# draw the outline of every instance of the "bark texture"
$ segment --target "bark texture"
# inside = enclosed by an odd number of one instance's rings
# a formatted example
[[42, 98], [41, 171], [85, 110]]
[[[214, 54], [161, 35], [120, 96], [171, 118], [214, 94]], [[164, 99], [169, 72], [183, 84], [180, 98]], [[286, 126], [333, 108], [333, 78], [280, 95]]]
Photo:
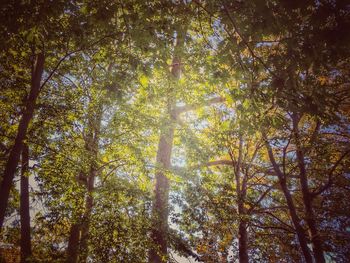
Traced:
[[68, 242], [67, 255], [67, 263], [76, 263], [78, 258], [79, 245], [80, 233], [80, 223], [73, 223], [70, 229], [70, 234]]
[[25, 103], [25, 107], [18, 126], [17, 133], [14, 144], [11, 150], [8, 158], [6, 163], [0, 188], [0, 229], [2, 228], [5, 216], [6, 208], [7, 208], [10, 191], [18, 164], [20, 158], [23, 142], [26, 136], [28, 127], [31, 120], [33, 116], [37, 98], [39, 94], [40, 90], [40, 85], [44, 68], [44, 63], [45, 59], [43, 53], [39, 53], [36, 57], [32, 72], [31, 83], [31, 87], [29, 95]]
[[243, 139], [241, 134], [239, 140], [238, 158], [236, 164], [231, 154], [232, 163], [235, 163], [235, 167], [234, 168], [235, 172], [236, 186], [236, 190], [238, 210], [239, 220], [238, 238], [239, 260], [240, 263], [248, 263], [248, 237], [246, 216], [246, 211], [244, 205], [246, 197], [247, 181], [248, 175], [242, 173], [242, 169], [243, 147]]
[[248, 240], [247, 225], [245, 221], [241, 219], [240, 223], [239, 224], [239, 233], [238, 231], [239, 237], [239, 262], [242, 263], [248, 263]]
[[29, 195], [29, 181], [28, 174], [29, 168], [28, 170], [29, 160], [29, 149], [27, 144], [24, 144], [22, 151], [22, 164], [20, 184], [20, 213], [21, 235], [20, 245], [21, 255], [21, 263], [29, 262], [31, 255], [31, 243], [30, 222], [30, 218]]

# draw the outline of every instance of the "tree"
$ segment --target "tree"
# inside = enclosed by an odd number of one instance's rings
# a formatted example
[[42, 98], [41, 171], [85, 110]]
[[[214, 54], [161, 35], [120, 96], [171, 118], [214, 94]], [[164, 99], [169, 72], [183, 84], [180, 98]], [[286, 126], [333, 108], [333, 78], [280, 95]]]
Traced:
[[208, 1], [204, 0], [186, 1], [84, 1], [5, 2], [0, 8], [1, 17], [0, 72], [0, 168], [2, 175], [0, 186], [1, 258], [6, 261], [15, 260], [23, 262], [177, 262], [181, 257], [200, 262], [348, 262], [350, 247], [349, 236], [350, 208], [347, 202], [350, 188], [349, 169], [349, 34], [348, 4], [344, 1]]
[[22, 165], [21, 170], [20, 189], [21, 187], [20, 196], [21, 232], [21, 262], [26, 262], [30, 259], [31, 255], [31, 251], [30, 220], [29, 196], [29, 176], [28, 172], [29, 162], [29, 148], [25, 143], [22, 150]]

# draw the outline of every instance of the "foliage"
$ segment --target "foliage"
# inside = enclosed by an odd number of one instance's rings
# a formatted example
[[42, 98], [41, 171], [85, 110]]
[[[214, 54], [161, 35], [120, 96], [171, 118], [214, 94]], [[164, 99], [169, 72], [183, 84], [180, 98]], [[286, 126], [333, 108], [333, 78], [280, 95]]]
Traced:
[[[73, 226], [79, 225], [78, 262], [148, 262], [149, 249], [157, 245], [150, 235], [153, 221], [152, 208], [156, 202], [154, 191], [159, 171], [170, 181], [169, 206], [168, 255], [164, 255], [164, 261], [173, 261], [172, 254], [205, 262], [247, 262], [240, 258], [245, 251], [251, 262], [305, 262], [297, 225], [292, 216], [290, 201], [294, 207], [312, 256], [316, 258], [312, 227], [318, 231], [324, 255], [330, 262], [347, 262], [350, 252], [349, 162], [350, 116], [349, 27], [349, 5], [344, 1], [258, 1], [167, 1], [163, 0], [147, 1], [75, 1], [6, 1], [0, 8], [0, 33], [3, 40], [0, 44], [0, 171], [4, 170], [15, 141], [20, 120], [25, 113], [31, 90], [35, 57], [42, 53], [45, 57], [44, 72], [38, 97], [34, 104], [35, 110], [24, 141], [30, 147], [30, 181], [32, 262], [65, 262]], [[20, 192], [17, 182], [21, 172], [17, 169], [6, 214], [7, 221], [1, 233], [1, 253], [5, 259], [10, 253], [18, 257], [20, 244], [19, 203]], [[170, 169], [163, 166], [157, 159], [162, 156], [160, 138], [173, 128], [174, 134]], [[176, 44], [181, 37], [184, 31], [183, 47]], [[174, 76], [176, 66], [182, 74]], [[310, 225], [310, 210], [314, 223]], [[285, 178], [286, 190], [281, 179]], [[242, 241], [242, 233], [248, 237]]]

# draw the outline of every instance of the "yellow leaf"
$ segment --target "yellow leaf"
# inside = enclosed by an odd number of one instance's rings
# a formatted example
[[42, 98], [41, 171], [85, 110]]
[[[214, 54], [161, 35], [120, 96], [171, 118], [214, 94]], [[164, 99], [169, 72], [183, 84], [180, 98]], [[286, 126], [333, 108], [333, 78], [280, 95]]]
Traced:
[[145, 87], [147, 87], [149, 82], [149, 80], [147, 76], [143, 75], [142, 75], [139, 80], [141, 85]]

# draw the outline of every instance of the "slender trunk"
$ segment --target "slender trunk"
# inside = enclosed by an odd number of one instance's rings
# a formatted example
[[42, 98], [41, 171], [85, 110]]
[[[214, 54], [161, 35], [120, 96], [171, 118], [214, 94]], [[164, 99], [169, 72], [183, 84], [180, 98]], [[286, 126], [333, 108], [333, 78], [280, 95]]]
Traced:
[[157, 158], [157, 162], [161, 167], [156, 173], [156, 181], [154, 202], [152, 208], [153, 220], [152, 224], [151, 237], [156, 247], [151, 247], [149, 254], [149, 261], [153, 263], [159, 263], [166, 262], [167, 250], [167, 243], [168, 221], [168, 206], [169, 184], [169, 180], [162, 169], [168, 169], [170, 166], [171, 155], [174, 131], [174, 127], [169, 127], [167, 131], [166, 131], [161, 135], [160, 140], [158, 147]]
[[90, 173], [88, 180], [88, 185], [86, 201], [85, 206], [84, 220], [82, 225], [81, 228], [81, 245], [80, 249], [81, 253], [81, 262], [86, 262], [88, 255], [88, 244], [90, 225], [90, 219], [91, 213], [93, 206], [93, 198], [92, 194], [94, 189], [94, 184], [95, 178], [97, 174], [97, 167], [92, 167]]
[[[175, 101], [172, 94], [170, 94], [168, 102], [168, 122], [162, 131], [159, 142], [156, 160], [158, 168], [155, 175], [156, 183], [154, 193], [154, 198], [152, 206], [152, 219], [151, 238], [153, 241], [153, 246], [150, 247], [149, 254], [149, 263], [162, 263], [167, 262], [167, 254], [168, 216], [169, 180], [165, 174], [165, 170], [169, 169], [171, 164], [171, 156], [174, 134], [174, 122], [176, 118], [175, 114], [173, 112], [175, 105]], [[175, 48], [175, 54], [173, 59], [171, 75], [176, 80], [180, 79], [181, 70], [181, 62], [178, 52], [182, 49], [185, 35], [185, 31], [177, 32], [177, 42]]]
[[[86, 186], [85, 213], [79, 217], [83, 217], [83, 222], [77, 222], [71, 226], [70, 235], [68, 243], [67, 254], [67, 263], [75, 263], [79, 260], [81, 262], [86, 262], [88, 255], [88, 243], [90, 223], [90, 217], [93, 206], [93, 199], [94, 183], [98, 168], [97, 158], [101, 124], [102, 116], [102, 108], [99, 108], [97, 113], [90, 113], [95, 116], [89, 118], [88, 127], [88, 134], [85, 140], [85, 147], [87, 152], [90, 157], [90, 169], [89, 173], [87, 177], [82, 172], [77, 179]], [[80, 251], [80, 257], [78, 256]]]
[[298, 215], [297, 214], [295, 206], [292, 197], [288, 188], [285, 176], [281, 170], [276, 162], [270, 145], [266, 138], [265, 139], [265, 143], [271, 163], [278, 177], [281, 188], [286, 200], [290, 215], [294, 226], [297, 233], [297, 235], [302, 252], [306, 262], [308, 263], [312, 263], [313, 261], [307, 243], [307, 239], [303, 228], [301, 225], [301, 221]]
[[[248, 240], [247, 221], [247, 217], [246, 219], [247, 214], [246, 210], [244, 207], [245, 200], [246, 194], [246, 183], [242, 182], [242, 188], [240, 192], [240, 197], [238, 201], [238, 205], [239, 223], [238, 235], [239, 255], [239, 263], [247, 263], [249, 262], [248, 253]], [[248, 177], [247, 176], [246, 174], [244, 178]]]
[[92, 131], [92, 136], [89, 136], [88, 147], [91, 157], [91, 163], [90, 167], [89, 176], [87, 179], [87, 194], [86, 198], [85, 207], [84, 219], [81, 230], [81, 245], [80, 249], [82, 254], [81, 258], [81, 262], [86, 262], [88, 255], [88, 244], [90, 225], [90, 219], [94, 201], [93, 198], [94, 184], [98, 171], [98, 165], [97, 161], [98, 155], [99, 143], [101, 127], [102, 115], [102, 107], [100, 106], [97, 110], [96, 114], [91, 123], [90, 128]]
[[10, 190], [13, 183], [14, 176], [17, 168], [22, 148], [23, 141], [26, 135], [29, 124], [33, 116], [37, 98], [39, 94], [40, 90], [40, 85], [44, 67], [44, 57], [43, 53], [39, 53], [36, 57], [35, 65], [34, 65], [32, 73], [31, 87], [28, 99], [26, 101], [25, 108], [20, 121], [17, 131], [17, 133], [14, 144], [10, 152], [8, 159], [6, 163], [4, 172], [2, 180], [0, 187], [0, 229], [2, 228], [5, 216], [6, 208], [7, 208]]
[[21, 248], [21, 263], [28, 262], [31, 255], [31, 242], [30, 227], [29, 192], [28, 166], [29, 164], [29, 149], [27, 144], [23, 144], [22, 155], [22, 164], [20, 184], [20, 212], [21, 234], [20, 246]]
[[243, 180], [241, 180], [242, 159], [243, 153], [243, 139], [241, 134], [239, 140], [238, 158], [237, 163], [235, 167], [236, 189], [237, 200], [238, 206], [239, 224], [238, 235], [239, 259], [239, 263], [248, 263], [248, 238], [246, 216], [246, 212], [244, 208], [244, 204], [245, 200], [246, 192], [247, 174], [244, 174]]
[[[71, 224], [68, 241], [67, 252], [67, 258], [66, 262], [69, 263], [76, 263], [78, 259], [80, 241], [81, 231], [81, 227], [82, 223], [81, 220], [81, 216], [80, 213], [77, 217], [76, 221]], [[85, 175], [82, 170], [76, 178], [79, 184], [85, 185], [86, 183], [86, 175]]]
[[247, 225], [245, 220], [244, 219], [240, 219], [239, 226], [239, 233], [238, 231], [239, 236], [238, 241], [239, 239], [239, 262], [242, 263], [248, 263], [248, 240]]
[[317, 228], [316, 223], [315, 217], [312, 204], [312, 198], [309, 189], [308, 182], [307, 173], [305, 165], [304, 155], [303, 151], [301, 147], [298, 128], [298, 116], [294, 114], [292, 117], [293, 123], [293, 131], [296, 144], [296, 153], [298, 165], [300, 173], [299, 175], [300, 179], [301, 190], [306, 214], [306, 221], [310, 230], [312, 246], [316, 263], [325, 263], [325, 260], [323, 250], [323, 245]]
[[79, 248], [80, 228], [80, 223], [75, 223], [71, 225], [67, 251], [67, 263], [76, 263], [77, 261]]

